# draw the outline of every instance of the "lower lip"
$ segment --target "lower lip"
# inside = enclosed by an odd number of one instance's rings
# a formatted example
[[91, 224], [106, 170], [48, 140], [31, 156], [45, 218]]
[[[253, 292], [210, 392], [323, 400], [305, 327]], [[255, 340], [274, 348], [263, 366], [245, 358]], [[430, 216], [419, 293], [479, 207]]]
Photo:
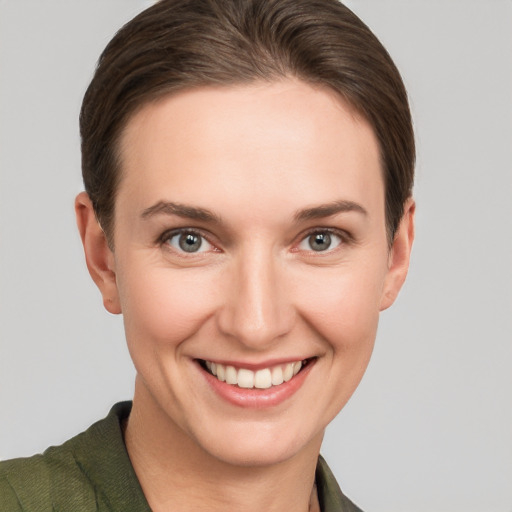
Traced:
[[198, 363], [201, 372], [212, 389], [222, 398], [228, 402], [239, 407], [252, 408], [263, 408], [274, 407], [284, 402], [297, 392], [302, 385], [317, 360], [313, 359], [298, 373], [290, 380], [279, 385], [264, 389], [259, 389], [255, 388], [249, 389], [240, 387], [222, 382], [202, 368]]

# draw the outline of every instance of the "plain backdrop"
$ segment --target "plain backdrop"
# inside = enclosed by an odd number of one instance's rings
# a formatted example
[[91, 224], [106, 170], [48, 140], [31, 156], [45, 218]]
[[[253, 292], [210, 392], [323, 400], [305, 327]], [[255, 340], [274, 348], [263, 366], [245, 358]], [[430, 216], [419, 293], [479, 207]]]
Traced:
[[[408, 281], [395, 306], [383, 314], [375, 351], [363, 383], [334, 423], [328, 429], [323, 451], [345, 492], [367, 512], [511, 512], [512, 504], [512, 2], [508, 0], [351, 0], [348, 4], [376, 32], [399, 66], [409, 91], [417, 135], [417, 237]], [[122, 24], [151, 2], [139, 0], [0, 0], [0, 458], [29, 455], [66, 440], [106, 414], [113, 402], [132, 397], [134, 373], [123, 339], [122, 319], [106, 313], [85, 266], [73, 214], [73, 198], [81, 189], [78, 117], [80, 102], [102, 48]]]

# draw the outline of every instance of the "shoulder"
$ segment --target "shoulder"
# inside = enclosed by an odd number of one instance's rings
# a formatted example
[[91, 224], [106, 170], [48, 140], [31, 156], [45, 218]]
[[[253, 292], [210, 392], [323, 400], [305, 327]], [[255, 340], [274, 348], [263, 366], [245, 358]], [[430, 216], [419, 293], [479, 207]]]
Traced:
[[48, 475], [42, 455], [38, 455], [28, 458], [23, 458], [6, 461], [0, 463], [0, 512], [11, 512], [29, 510], [39, 510], [35, 507], [43, 507], [48, 509], [48, 503], [51, 506], [48, 490]]
[[106, 418], [92, 425], [89, 429], [59, 446], [51, 447], [42, 454], [27, 458], [14, 459], [0, 463], [0, 512], [38, 512], [58, 510], [80, 510], [81, 512], [111, 510], [116, 498], [117, 489], [129, 483], [134, 489], [138, 490], [138, 484], [124, 447], [120, 424], [123, 417], [129, 415], [130, 403], [122, 403], [115, 406]]
[[66, 444], [61, 446], [48, 449], [45, 453], [26, 458], [14, 459], [0, 463], [0, 512], [29, 511], [49, 511], [54, 509], [56, 504], [64, 503], [72, 497], [74, 506], [85, 512], [89, 510], [86, 504], [94, 501], [94, 491], [73, 455], [72, 447]]

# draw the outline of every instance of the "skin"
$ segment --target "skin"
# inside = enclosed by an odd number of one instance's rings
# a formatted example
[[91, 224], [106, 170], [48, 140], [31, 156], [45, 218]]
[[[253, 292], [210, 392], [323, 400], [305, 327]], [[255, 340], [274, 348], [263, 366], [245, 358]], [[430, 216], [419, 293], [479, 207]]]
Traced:
[[[185, 91], [145, 106], [130, 119], [121, 139], [122, 177], [115, 206], [114, 251], [108, 245], [85, 192], [76, 197], [76, 212], [89, 270], [100, 290], [108, 312], [123, 314], [128, 345], [137, 373], [133, 410], [126, 429], [127, 449], [148, 501], [154, 510], [230, 510], [307, 510], [312, 499], [315, 466], [325, 427], [344, 406], [361, 380], [372, 352], [380, 311], [392, 305], [406, 277], [413, 235], [414, 202], [409, 200], [391, 250], [386, 239], [383, 180], [376, 138], [369, 124], [332, 92], [290, 79], [278, 82]], [[314, 357], [300, 388], [274, 406], [246, 407], [229, 403], [210, 386], [197, 359], [260, 366]], [[174, 229], [193, 229], [205, 236], [199, 253], [181, 251]], [[209, 210], [215, 219], [187, 217], [157, 206], [163, 201]], [[331, 246], [322, 252], [313, 250], [310, 236], [330, 230]], [[341, 203], [346, 207], [335, 213], [323, 207]]]

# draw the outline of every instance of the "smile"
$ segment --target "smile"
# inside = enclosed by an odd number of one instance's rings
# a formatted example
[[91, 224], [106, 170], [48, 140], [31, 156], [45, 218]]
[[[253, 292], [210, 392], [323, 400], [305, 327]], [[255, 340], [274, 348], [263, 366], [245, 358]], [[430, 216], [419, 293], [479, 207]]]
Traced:
[[239, 368], [210, 361], [203, 361], [202, 366], [212, 375], [216, 377], [219, 381], [246, 389], [266, 389], [277, 386], [289, 381], [310, 363], [310, 359], [306, 359], [263, 368], [255, 371], [245, 368]]

